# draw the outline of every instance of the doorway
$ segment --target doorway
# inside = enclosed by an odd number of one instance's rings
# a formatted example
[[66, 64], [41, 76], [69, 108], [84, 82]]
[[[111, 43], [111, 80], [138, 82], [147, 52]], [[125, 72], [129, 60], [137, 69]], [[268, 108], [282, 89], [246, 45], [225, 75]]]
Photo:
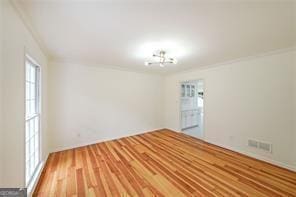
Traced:
[[188, 135], [201, 139], [203, 139], [204, 133], [204, 84], [203, 80], [193, 80], [191, 81], [186, 81], [181, 83], [181, 97], [180, 101], [181, 105], [180, 113], [181, 117], [181, 131]]

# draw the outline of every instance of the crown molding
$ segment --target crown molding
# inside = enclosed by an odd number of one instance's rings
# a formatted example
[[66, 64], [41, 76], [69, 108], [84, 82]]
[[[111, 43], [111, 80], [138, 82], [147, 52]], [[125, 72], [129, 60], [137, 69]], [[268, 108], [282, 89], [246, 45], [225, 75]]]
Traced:
[[109, 69], [121, 71], [140, 73], [150, 74], [164, 76], [162, 77], [167, 77], [179, 74], [184, 74], [189, 73], [195, 71], [200, 71], [205, 70], [212, 69], [229, 65], [230, 64], [241, 62], [248, 61], [262, 57], [275, 55], [290, 52], [296, 51], [296, 46], [292, 47], [274, 50], [263, 53], [262, 53], [255, 55], [243, 57], [235, 59], [229, 61], [225, 61], [217, 63], [207, 65], [203, 66], [196, 66], [188, 69], [176, 71], [170, 71], [166, 72], [165, 70], [160, 71], [158, 70], [144, 70], [145, 67], [142, 69], [136, 69], [118, 66], [119, 65], [109, 65], [101, 64], [97, 62], [82, 61], [69, 59], [57, 58], [52, 58], [49, 63], [50, 64], [57, 64], [83, 66], [105, 69]]
[[143, 74], [153, 75], [157, 75], [161, 76], [164, 75], [164, 72], [161, 72], [153, 70], [145, 70], [145, 66], [141, 69], [132, 68], [117, 66], [119, 65], [112, 65], [102, 64], [94, 62], [84, 61], [75, 60], [67, 59], [56, 59], [54, 58], [49, 61], [49, 65], [63, 65], [67, 66], [72, 65], [70, 66], [84, 67], [97, 69], [116, 70], [116, 71], [129, 72]]
[[184, 74], [189, 73], [195, 71], [200, 71], [205, 70], [212, 69], [225, 66], [236, 63], [253, 60], [253, 59], [262, 58], [262, 57], [276, 55], [284, 53], [296, 51], [296, 46], [291, 47], [279, 49], [278, 49], [266, 52], [255, 55], [248, 56], [235, 59], [229, 61], [225, 61], [217, 63], [201, 66], [197, 67], [193, 67], [182, 71], [177, 72], [167, 73], [166, 76], [172, 76], [178, 74]]
[[51, 58], [50, 54], [49, 52], [43, 41], [39, 35], [34, 28], [28, 16], [25, 11], [21, 2], [22, 1], [16, 0], [10, 0], [9, 2], [11, 3], [12, 7], [13, 7], [27, 29], [31, 34], [33, 38], [36, 42], [38, 45], [40, 49], [49, 61]]

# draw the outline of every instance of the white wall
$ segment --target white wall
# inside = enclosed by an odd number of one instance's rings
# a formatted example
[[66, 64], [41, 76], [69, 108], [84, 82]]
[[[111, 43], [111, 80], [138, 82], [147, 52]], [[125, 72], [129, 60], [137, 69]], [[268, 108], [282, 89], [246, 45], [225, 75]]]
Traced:
[[[204, 79], [205, 83], [205, 140], [212, 143], [238, 151], [288, 167], [293, 167], [293, 151], [290, 150], [293, 145], [293, 121], [292, 117], [293, 111], [293, 80], [296, 76], [293, 76], [293, 52], [282, 52], [282, 53], [259, 57], [255, 57], [250, 59], [202, 70], [194, 70], [165, 77], [165, 126], [174, 130], [179, 130], [180, 126], [179, 112], [180, 92], [179, 83], [185, 80]], [[273, 143], [273, 154], [270, 154], [251, 149], [246, 146], [248, 138], [260, 140]]]
[[[0, 158], [3, 158], [3, 134], [3, 129], [2, 116], [3, 112], [2, 107], [2, 89], [3, 69], [3, 59], [2, 55], [3, 51], [2, 52], [3, 43], [2, 45], [3, 35], [3, 1], [0, 1]], [[3, 183], [3, 163], [0, 159], [0, 187]]]
[[[3, 83], [3, 113], [4, 111], [3, 123], [4, 135], [0, 135], [3, 140], [4, 157], [2, 157], [0, 162], [4, 165], [4, 176], [2, 185], [0, 187], [25, 187], [25, 115], [25, 93], [24, 82], [25, 84], [24, 63], [25, 59], [24, 57], [26, 52], [32, 56], [42, 67], [42, 88], [43, 94], [47, 91], [46, 79], [47, 59], [38, 46], [31, 34], [26, 27], [10, 2], [6, 1], [3, 1], [5, 5], [4, 8], [4, 46], [4, 54]], [[46, 115], [46, 95], [42, 94], [42, 100], [43, 104], [42, 106], [43, 114]], [[47, 147], [43, 148], [43, 160], [47, 153]], [[46, 125], [43, 125], [42, 131], [46, 134]], [[46, 123], [46, 116], [42, 117], [42, 122]], [[43, 143], [45, 147], [46, 143]]]
[[161, 76], [156, 75], [100, 68], [93, 66], [65, 64], [61, 63], [52, 63], [49, 67], [49, 87], [50, 103], [49, 107], [50, 119], [49, 119], [51, 142], [51, 150], [59, 150], [70, 147], [75, 147], [81, 145], [132, 135], [142, 132], [162, 128], [162, 104], [163, 80]]

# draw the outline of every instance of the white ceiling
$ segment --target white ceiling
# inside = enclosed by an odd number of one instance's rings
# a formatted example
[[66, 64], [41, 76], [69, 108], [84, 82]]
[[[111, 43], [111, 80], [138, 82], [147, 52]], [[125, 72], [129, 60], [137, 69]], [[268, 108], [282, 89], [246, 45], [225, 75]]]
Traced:
[[[253, 0], [219, 1], [210, 0], [206, 1], [191, 1], [177, 0], [173, 1], [139, 0], [83, 0], [21, 0], [21, 6], [29, 21], [37, 34], [41, 39], [51, 58], [55, 60], [97, 65], [101, 65], [126, 69], [169, 73], [217, 63], [259, 54], [274, 50], [296, 46], [296, 27], [295, 1], [285, 1], [281, 0], [273, 1], [261, 0], [257, 1]], [[170, 54], [178, 59], [178, 64], [162, 68], [156, 67], [145, 67], [143, 62], [152, 55], [152, 50], [163, 48]]]

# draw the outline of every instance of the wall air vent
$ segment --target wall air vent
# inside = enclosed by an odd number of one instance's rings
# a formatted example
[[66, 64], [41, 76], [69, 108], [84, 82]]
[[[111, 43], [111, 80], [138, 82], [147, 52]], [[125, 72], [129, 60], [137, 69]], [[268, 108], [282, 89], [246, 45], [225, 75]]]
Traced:
[[262, 142], [250, 139], [248, 139], [248, 146], [254, 148], [262, 150], [268, 152], [272, 153], [272, 144], [270, 143]]
[[259, 149], [269, 152], [272, 152], [272, 145], [270, 143], [260, 142], [259, 143]]

